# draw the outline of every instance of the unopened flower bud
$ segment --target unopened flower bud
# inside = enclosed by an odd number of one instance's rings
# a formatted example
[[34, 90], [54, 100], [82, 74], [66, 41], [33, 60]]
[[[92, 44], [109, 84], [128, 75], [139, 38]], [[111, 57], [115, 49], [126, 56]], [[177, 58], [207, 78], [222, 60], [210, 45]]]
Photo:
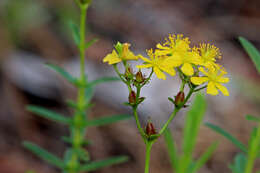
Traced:
[[135, 104], [136, 102], [136, 95], [134, 91], [131, 91], [128, 98], [129, 100], [130, 105], [131, 104]]
[[140, 70], [135, 74], [136, 80], [136, 82], [140, 83], [144, 82], [145, 78], [143, 76], [142, 72]]
[[180, 91], [175, 98], [175, 105], [179, 106], [184, 102], [185, 96], [185, 95], [183, 91]]
[[145, 131], [148, 136], [155, 135], [156, 133], [156, 129], [155, 129], [153, 124], [150, 122], [148, 122], [146, 126], [146, 127]]
[[133, 74], [132, 68], [131, 67], [127, 67], [125, 71], [125, 78], [128, 79], [132, 78]]

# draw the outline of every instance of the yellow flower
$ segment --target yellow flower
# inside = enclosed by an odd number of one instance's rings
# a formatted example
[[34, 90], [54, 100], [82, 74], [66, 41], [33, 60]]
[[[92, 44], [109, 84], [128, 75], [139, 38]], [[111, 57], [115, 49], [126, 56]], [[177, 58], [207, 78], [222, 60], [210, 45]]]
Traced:
[[171, 65], [170, 67], [167, 62], [167, 57], [165, 56], [159, 56], [154, 53], [152, 49], [151, 49], [147, 51], [147, 53], [150, 58], [150, 59], [144, 57], [140, 55], [139, 56], [145, 63], [142, 65], [138, 65], [135, 67], [140, 68], [148, 68], [152, 67], [153, 69], [153, 70], [158, 78], [161, 79], [165, 80], [166, 79], [166, 75], [163, 72], [163, 71], [170, 74], [170, 75], [174, 76], [176, 73], [174, 69]]
[[158, 48], [155, 53], [158, 55], [171, 55], [176, 52], [179, 52], [191, 50], [190, 49], [189, 43], [190, 44], [189, 38], [184, 38], [182, 34], [174, 35], [175, 34], [170, 34], [167, 40], [166, 38], [165, 41], [166, 39], [165, 43], [162, 44], [164, 45], [158, 44], [155, 46]]
[[163, 45], [159, 44], [157, 44], [157, 48], [155, 52], [156, 55], [164, 56], [168, 56], [167, 62], [170, 66], [174, 67], [178, 67], [182, 65], [181, 70], [185, 75], [190, 76], [194, 74], [194, 72], [193, 65], [197, 65], [201, 64], [201, 60], [199, 55], [197, 51], [191, 51], [190, 45], [189, 47], [190, 42], [188, 38], [184, 38], [183, 35], [169, 35], [169, 37]]
[[116, 50], [113, 50], [112, 53], [107, 55], [103, 60], [103, 62], [108, 62], [109, 65], [118, 63], [122, 61], [129, 60], [138, 60], [138, 57], [133, 54], [134, 53], [129, 50], [130, 44], [126, 43], [122, 44], [121, 43], [117, 43], [117, 45], [115, 47]]
[[207, 67], [212, 66], [214, 66], [212, 67], [216, 66], [215, 61], [216, 63], [216, 58], [220, 59], [221, 58], [221, 54], [218, 48], [217, 49], [214, 45], [206, 44], [202, 43], [204, 44], [200, 44], [199, 48], [195, 48], [194, 51], [196, 51], [200, 54], [202, 62], [201, 66], [202, 65]]
[[229, 93], [226, 87], [220, 84], [229, 82], [229, 78], [227, 78], [222, 76], [228, 73], [222, 69], [221, 69], [219, 65], [215, 65], [217, 66], [209, 68], [208, 69], [206, 72], [204, 68], [200, 67], [199, 70], [206, 76], [198, 77], [191, 77], [191, 82], [196, 85], [200, 85], [206, 82], [208, 82], [207, 87], [207, 93], [213, 95], [217, 95], [219, 89], [225, 96], [229, 96]]

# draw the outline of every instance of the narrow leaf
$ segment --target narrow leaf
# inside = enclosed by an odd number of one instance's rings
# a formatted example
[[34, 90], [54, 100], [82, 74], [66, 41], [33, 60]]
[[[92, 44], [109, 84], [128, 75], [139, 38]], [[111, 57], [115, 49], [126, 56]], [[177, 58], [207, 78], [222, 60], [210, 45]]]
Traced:
[[78, 83], [77, 82], [76, 78], [75, 78], [72, 76], [66, 71], [62, 68], [53, 64], [46, 64], [47, 67], [53, 70], [69, 81], [70, 83], [74, 84]]
[[255, 46], [246, 39], [242, 37], [239, 37], [239, 40], [242, 45], [250, 57], [254, 63], [256, 67], [256, 68], [258, 71], [259, 74], [260, 72], [260, 55], [259, 51], [255, 48]]
[[92, 162], [88, 164], [84, 165], [81, 166], [80, 171], [94, 171], [102, 168], [105, 167], [117, 164], [123, 163], [127, 161], [128, 161], [128, 157], [124, 156], [120, 156], [118, 157], [114, 157], [107, 159], [99, 161]]
[[94, 95], [95, 91], [94, 87], [92, 86], [87, 86], [85, 90], [85, 99], [87, 103], [91, 103], [90, 102]]
[[196, 161], [190, 173], [196, 173], [209, 159], [213, 153], [216, 149], [218, 145], [218, 142], [216, 142], [212, 144], [204, 153], [199, 159], [199, 160]]
[[56, 156], [52, 154], [38, 146], [30, 142], [23, 142], [23, 146], [29, 150], [33, 153], [40, 158], [44, 160], [50, 164], [51, 164], [59, 168], [64, 168], [64, 164], [62, 160]]
[[213, 130], [218, 133], [225, 137], [227, 139], [239, 148], [239, 149], [245, 153], [247, 153], [247, 149], [245, 145], [243, 144], [230, 134], [223, 129], [217, 126], [210, 123], [205, 123], [205, 125]]
[[167, 128], [164, 133], [164, 138], [167, 146], [168, 152], [170, 159], [171, 165], [174, 170], [176, 170], [177, 165], [177, 161], [178, 157], [175, 145], [174, 140], [172, 136], [171, 132], [169, 128]]
[[260, 118], [258, 117], [257, 117], [250, 115], [246, 115], [246, 119], [250, 121], [260, 122]]
[[229, 168], [232, 170], [233, 173], [244, 173], [246, 162], [247, 164], [247, 159], [245, 155], [242, 153], [238, 153], [240, 154], [237, 154], [234, 160], [234, 163], [230, 165], [229, 164]]
[[71, 21], [68, 23], [70, 28], [71, 29], [73, 38], [77, 46], [78, 45], [80, 44], [80, 35], [78, 26]]
[[97, 85], [101, 83], [110, 82], [118, 81], [121, 80], [117, 77], [104, 77], [100, 78], [90, 82], [88, 85], [89, 86], [93, 86]]
[[102, 117], [97, 119], [91, 120], [90, 120], [85, 124], [88, 126], [101, 126], [113, 123], [117, 123], [116, 122], [132, 118], [132, 116], [124, 114], [118, 114], [120, 115], [115, 115]]
[[65, 124], [69, 124], [70, 122], [70, 118], [69, 118], [57, 113], [44, 108], [36, 106], [27, 106], [27, 110], [36, 114], [40, 116], [48, 119], [51, 120], [61, 123]]
[[87, 49], [96, 42], [99, 40], [97, 39], [93, 39], [91, 40], [85, 44], [85, 49]]

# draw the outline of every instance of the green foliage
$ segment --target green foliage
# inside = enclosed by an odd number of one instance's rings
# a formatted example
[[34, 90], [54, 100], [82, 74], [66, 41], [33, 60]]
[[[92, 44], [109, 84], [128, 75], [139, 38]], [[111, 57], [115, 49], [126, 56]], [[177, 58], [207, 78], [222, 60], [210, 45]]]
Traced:
[[43, 149], [36, 145], [30, 142], [23, 142], [23, 146], [29, 150], [37, 156], [44, 160], [50, 164], [55, 166], [61, 169], [65, 166], [62, 160], [56, 156]]
[[127, 161], [128, 161], [128, 157], [124, 156], [117, 156], [119, 157], [114, 157], [107, 159], [99, 161], [92, 162], [82, 166], [80, 169], [80, 171], [94, 171], [102, 168], [105, 167], [117, 164], [123, 163]]
[[85, 49], [87, 49], [92, 45], [98, 41], [99, 40], [95, 38], [91, 40], [86, 43], [85, 44]]
[[86, 126], [90, 127], [91, 126], [97, 126], [95, 127], [100, 126], [107, 125], [113, 123], [115, 123], [119, 121], [126, 120], [132, 118], [132, 116], [124, 114], [118, 114], [120, 115], [116, 115], [106, 116], [92, 120], [89, 120], [86, 124]]
[[[260, 123], [258, 122], [259, 123], [258, 127], [253, 129], [251, 133], [251, 136], [247, 147], [235, 138], [230, 134], [221, 128], [215, 125], [208, 123], [206, 123], [206, 127], [207, 126], [216, 132], [220, 134], [225, 137], [238, 147], [243, 153], [238, 154], [235, 158], [235, 159], [234, 163], [229, 166], [233, 173], [252, 173], [253, 168], [255, 160], [259, 157], [260, 157]], [[257, 121], [259, 120], [255, 117], [248, 115], [245, 117], [249, 120]]]
[[216, 125], [209, 123], [205, 123], [206, 126], [210, 128], [214, 131], [222, 135], [223, 136], [235, 145], [242, 151], [245, 153], [247, 152], [246, 146], [242, 143], [239, 141], [234, 137], [230, 134], [220, 127]]
[[112, 82], [119, 81], [121, 80], [117, 77], [102, 77], [93, 81], [90, 81], [87, 86], [89, 87], [93, 87], [99, 84], [107, 82]]
[[71, 28], [73, 38], [76, 45], [79, 46], [80, 42], [80, 33], [79, 28], [76, 24], [71, 21], [68, 23], [70, 30]]
[[77, 84], [77, 79], [72, 76], [66, 71], [62, 68], [53, 64], [46, 64], [47, 67], [55, 71], [63, 77], [68, 81], [73, 84]]
[[186, 120], [186, 122], [184, 130], [184, 137], [182, 147], [182, 154], [178, 154], [176, 146], [175, 146], [173, 138], [169, 129], [166, 130], [164, 134], [165, 140], [167, 145], [168, 151], [173, 169], [175, 172], [180, 173], [186, 172], [189, 173], [196, 173], [206, 162], [210, 157], [215, 150], [217, 146], [218, 143], [213, 143], [203, 154], [198, 160], [194, 161], [192, 157], [192, 156], [196, 142], [200, 126], [204, 116], [206, 108], [206, 103], [205, 99], [202, 95], [198, 94], [195, 98], [194, 102], [190, 110], [187, 115]]
[[253, 44], [251, 43], [246, 39], [242, 37], [239, 37], [239, 40], [243, 47], [246, 51], [254, 63], [256, 68], [258, 71], [259, 74], [260, 72], [260, 55], [259, 51], [255, 48]]
[[260, 122], [260, 118], [258, 117], [257, 117], [250, 115], [246, 115], [246, 119], [250, 121]]
[[230, 164], [229, 167], [231, 169], [232, 173], [244, 173], [244, 172], [246, 165], [247, 160], [246, 156], [242, 153], [238, 153], [240, 154], [237, 154], [234, 160], [234, 163]]
[[64, 124], [69, 124], [71, 121], [71, 119], [60, 114], [49, 110], [38, 106], [27, 106], [27, 110], [32, 112], [40, 116], [48, 119], [51, 120]]

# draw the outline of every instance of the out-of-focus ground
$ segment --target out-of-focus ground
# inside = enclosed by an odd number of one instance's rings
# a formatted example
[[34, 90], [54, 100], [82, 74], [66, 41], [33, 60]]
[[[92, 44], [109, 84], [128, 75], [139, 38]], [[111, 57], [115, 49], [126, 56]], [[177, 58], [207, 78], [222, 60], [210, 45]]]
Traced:
[[[231, 81], [227, 86], [230, 92], [230, 97], [216, 96], [207, 96], [208, 106], [205, 120], [221, 126], [231, 133], [244, 143], [248, 141], [250, 131], [255, 124], [251, 122], [247, 122], [244, 118], [245, 114], [260, 115], [260, 79], [251, 61], [237, 40], [237, 36], [243, 36], [253, 42], [256, 47], [260, 50], [260, 0], [198, 0], [194, 1], [184, 0], [162, 0], [158, 1], [144, 0], [105, 0], [94, 0], [88, 14], [88, 40], [95, 37], [100, 40], [87, 50], [87, 72], [91, 80], [101, 76], [110, 76], [115, 75], [109, 66], [102, 64], [102, 59], [106, 54], [111, 52], [113, 45], [118, 41], [131, 43], [133, 52], [144, 54], [145, 50], [153, 47], [170, 33], [181, 33], [189, 37], [195, 45], [201, 42], [207, 42], [215, 44], [221, 51], [224, 58], [220, 61], [229, 73]], [[54, 73], [44, 67], [44, 63], [48, 62], [61, 65], [74, 75], [79, 74], [78, 52], [73, 43], [68, 24], [69, 20], [77, 20], [79, 11], [75, 6], [72, 0], [63, 1], [55, 0], [0, 0], [0, 7], [0, 149], [0, 173], [22, 173], [29, 169], [41, 173], [54, 173], [58, 171], [22, 148], [21, 141], [30, 140], [51, 151], [61, 157], [66, 146], [59, 138], [68, 134], [67, 129], [63, 126], [35, 116], [24, 109], [29, 104], [40, 105], [71, 116], [72, 111], [65, 107], [65, 99], [70, 98], [75, 98], [76, 92], [74, 88]], [[103, 127], [89, 129], [87, 136], [94, 142], [88, 148], [93, 160], [105, 158], [109, 156], [126, 154], [130, 156], [130, 162], [104, 169], [97, 172], [114, 172], [137, 173], [142, 172], [144, 165], [144, 146], [135, 126], [134, 119]], [[166, 97], [176, 95], [180, 81], [176, 79], [170, 79], [164, 81], [153, 78], [149, 87], [145, 88], [143, 95], [147, 97], [147, 101], [140, 107], [141, 122], [145, 123], [149, 115], [158, 129], [173, 109]], [[209, 173], [230, 172], [228, 165], [239, 151], [228, 141], [202, 125], [194, 158], [198, 156], [215, 140], [221, 141], [217, 151], [210, 160], [202, 169], [201, 173]], [[95, 106], [91, 112], [91, 117], [98, 117], [116, 113], [132, 113], [122, 103], [127, 100], [127, 91], [124, 85], [119, 83], [102, 84], [97, 88], [94, 100]], [[171, 172], [168, 156], [162, 138], [154, 146], [151, 163], [151, 173], [158, 173]], [[181, 141], [181, 135], [186, 110], [183, 110], [171, 125], [177, 144], [180, 149]]]

